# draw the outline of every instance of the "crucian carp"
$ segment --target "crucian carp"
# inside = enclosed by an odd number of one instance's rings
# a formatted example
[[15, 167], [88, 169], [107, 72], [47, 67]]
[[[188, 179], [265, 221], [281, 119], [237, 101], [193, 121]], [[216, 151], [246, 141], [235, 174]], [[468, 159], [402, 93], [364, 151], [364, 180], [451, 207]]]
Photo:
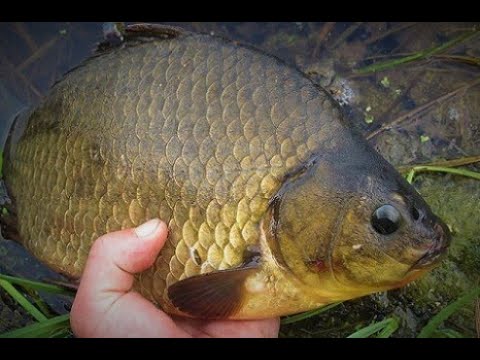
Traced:
[[136, 24], [126, 27], [121, 45], [100, 47], [97, 53], [64, 76], [36, 108], [18, 117], [10, 132], [5, 151], [4, 178], [11, 201], [7, 214], [2, 215], [3, 234], [22, 243], [32, 254], [53, 269], [72, 278], [80, 278], [92, 243], [104, 233], [137, 226], [156, 216], [168, 223], [169, 238], [153, 266], [136, 277], [134, 288], [168, 313], [199, 318], [222, 319], [258, 319], [301, 312], [331, 303], [403, 286], [438, 264], [449, 244], [449, 230], [405, 179], [350, 126], [331, 95], [298, 70], [261, 51], [222, 38], [159, 25]]

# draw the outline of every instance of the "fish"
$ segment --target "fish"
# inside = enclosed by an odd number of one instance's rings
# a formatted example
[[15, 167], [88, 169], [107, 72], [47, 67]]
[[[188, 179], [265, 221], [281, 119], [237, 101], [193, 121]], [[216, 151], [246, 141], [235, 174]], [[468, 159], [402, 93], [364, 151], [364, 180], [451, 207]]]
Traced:
[[54, 270], [73, 279], [80, 279], [92, 243], [103, 234], [136, 226], [157, 217], [167, 222], [169, 233], [167, 241], [151, 268], [135, 276], [134, 289], [169, 314], [202, 319], [261, 319], [298, 313], [326, 305], [404, 286], [440, 264], [451, 240], [447, 225], [435, 215], [420, 195], [353, 127], [331, 95], [296, 68], [259, 49], [224, 38], [165, 25], [135, 24], [124, 27], [121, 44], [102, 43], [95, 54], [63, 76], [37, 106], [17, 117], [6, 143], [3, 178], [11, 201], [1, 218], [3, 234], [22, 243], [35, 257]]

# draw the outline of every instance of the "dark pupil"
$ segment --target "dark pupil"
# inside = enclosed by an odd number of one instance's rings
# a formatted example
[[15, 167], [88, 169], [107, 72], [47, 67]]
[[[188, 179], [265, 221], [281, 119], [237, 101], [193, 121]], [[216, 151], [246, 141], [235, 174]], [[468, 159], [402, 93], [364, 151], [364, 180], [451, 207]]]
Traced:
[[384, 235], [392, 234], [394, 232], [399, 228], [400, 224], [401, 216], [398, 210], [394, 207], [390, 205], [383, 205], [375, 210], [372, 216], [372, 225], [377, 232]]

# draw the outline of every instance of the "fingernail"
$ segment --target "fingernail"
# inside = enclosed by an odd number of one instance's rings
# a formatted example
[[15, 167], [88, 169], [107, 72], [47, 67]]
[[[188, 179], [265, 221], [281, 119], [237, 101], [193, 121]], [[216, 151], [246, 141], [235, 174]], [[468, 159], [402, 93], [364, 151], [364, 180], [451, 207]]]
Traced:
[[147, 237], [152, 235], [156, 230], [160, 224], [160, 220], [158, 219], [152, 219], [143, 224], [139, 226], [135, 229], [136, 234], [141, 238]]

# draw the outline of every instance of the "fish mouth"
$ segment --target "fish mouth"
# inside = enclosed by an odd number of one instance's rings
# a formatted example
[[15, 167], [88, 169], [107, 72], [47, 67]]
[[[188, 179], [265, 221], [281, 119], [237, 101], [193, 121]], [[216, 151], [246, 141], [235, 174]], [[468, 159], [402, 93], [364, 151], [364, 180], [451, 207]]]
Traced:
[[447, 226], [440, 222], [436, 224], [435, 223], [434, 228], [436, 235], [431, 245], [421, 257], [412, 265], [411, 270], [429, 269], [434, 267], [439, 264], [446, 254], [451, 241], [451, 235], [449, 230]]

